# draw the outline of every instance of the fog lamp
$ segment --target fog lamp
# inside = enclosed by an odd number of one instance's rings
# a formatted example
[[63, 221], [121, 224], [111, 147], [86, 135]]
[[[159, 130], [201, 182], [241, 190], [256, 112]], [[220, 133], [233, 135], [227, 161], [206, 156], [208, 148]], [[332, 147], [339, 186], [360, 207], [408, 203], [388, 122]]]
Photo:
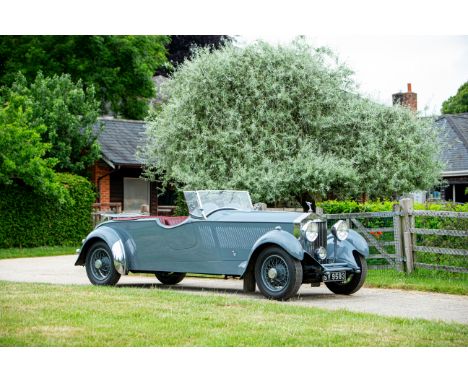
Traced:
[[321, 260], [324, 260], [327, 256], [327, 252], [325, 248], [323, 247], [321, 247], [316, 250], [316, 253]]

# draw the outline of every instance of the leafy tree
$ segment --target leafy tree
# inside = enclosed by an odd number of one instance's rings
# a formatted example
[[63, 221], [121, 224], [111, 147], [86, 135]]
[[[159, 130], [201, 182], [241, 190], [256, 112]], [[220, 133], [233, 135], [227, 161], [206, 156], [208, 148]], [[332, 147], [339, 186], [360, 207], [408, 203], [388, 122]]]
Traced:
[[211, 49], [217, 49], [229, 42], [233, 39], [227, 35], [170, 35], [170, 42], [167, 46], [168, 57], [171, 64], [171, 66], [162, 66], [157, 72], [158, 74], [167, 75], [171, 73], [174, 68], [175, 68], [186, 59], [189, 59], [192, 55], [194, 47], [207, 47]]
[[456, 95], [450, 97], [445, 101], [443, 102], [442, 107], [442, 114], [455, 114], [468, 112], [468, 82], [465, 82], [458, 90]]
[[288, 45], [275, 47], [261, 41], [243, 48], [228, 46], [211, 52], [207, 49], [198, 50], [193, 59], [182, 64], [165, 86], [167, 101], [159, 112], [152, 113], [148, 119], [147, 141], [140, 154], [146, 163], [146, 175], [151, 178], [158, 174], [164, 176], [165, 184], [173, 183], [186, 188], [247, 189], [252, 193], [254, 199], [267, 202], [316, 200], [331, 191], [338, 196], [357, 196], [362, 193], [382, 197], [402, 192], [428, 188], [437, 182], [441, 166], [438, 160], [438, 146], [432, 121], [419, 118], [405, 108], [383, 106], [357, 96], [351, 72], [329, 49], [313, 49], [300, 39]]
[[64, 190], [59, 183], [53, 168], [57, 161], [52, 158], [45, 158], [45, 155], [50, 148], [51, 144], [42, 142], [41, 135], [47, 128], [43, 125], [30, 126], [29, 122], [33, 113], [30, 101], [27, 97], [13, 94], [6, 103], [2, 103], [0, 109], [0, 185], [10, 185], [16, 183], [22, 183], [34, 187], [40, 193], [63, 197]]
[[53, 158], [56, 171], [82, 174], [99, 158], [99, 147], [96, 134], [93, 130], [93, 126], [96, 122], [99, 112], [99, 102], [95, 100], [93, 86], [84, 91], [81, 80], [74, 84], [69, 75], [45, 77], [40, 72], [30, 85], [22, 74], [17, 75], [16, 79], [11, 88], [2, 88], [3, 98], [2, 103], [9, 104], [16, 99], [24, 99], [28, 107], [28, 112], [23, 115], [21, 121], [27, 128], [40, 133], [40, 143], [37, 139], [31, 142], [31, 147], [36, 144], [38, 148], [43, 144], [47, 143], [47, 150], [43, 152], [44, 158]]
[[169, 40], [166, 36], [0, 36], [0, 85], [10, 86], [15, 79], [16, 73], [20, 70], [30, 82], [36, 77], [38, 71], [42, 71], [45, 76], [60, 75], [67, 72], [73, 81], [82, 80], [85, 87], [95, 86], [97, 96], [101, 104], [101, 110], [104, 114], [109, 111], [109, 106], [115, 115], [136, 119], [144, 118], [148, 110], [148, 100], [156, 95], [152, 78], [156, 69], [167, 62], [166, 56], [165, 45]]

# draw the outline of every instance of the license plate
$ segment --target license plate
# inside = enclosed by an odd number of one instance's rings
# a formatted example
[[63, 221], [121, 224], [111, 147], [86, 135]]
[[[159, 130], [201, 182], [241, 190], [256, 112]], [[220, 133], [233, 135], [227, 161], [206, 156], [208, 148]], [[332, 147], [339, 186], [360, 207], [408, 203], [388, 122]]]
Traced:
[[346, 272], [344, 271], [339, 271], [335, 272], [328, 272], [323, 276], [323, 280], [324, 282], [328, 282], [345, 281], [346, 279]]

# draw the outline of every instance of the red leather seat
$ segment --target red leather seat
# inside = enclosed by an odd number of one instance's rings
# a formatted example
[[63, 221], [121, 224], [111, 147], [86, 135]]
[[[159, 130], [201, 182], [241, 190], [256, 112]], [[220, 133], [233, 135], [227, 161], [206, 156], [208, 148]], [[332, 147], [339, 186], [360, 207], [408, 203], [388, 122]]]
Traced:
[[180, 216], [170, 217], [166, 216], [164, 217], [160, 217], [160, 219], [161, 223], [166, 225], [169, 226], [177, 225], [181, 223], [187, 219], [189, 217], [185, 216]]
[[187, 219], [189, 217], [185, 216], [177, 216], [173, 217], [167, 216], [153, 216], [143, 215], [141, 216], [140, 216], [116, 218], [113, 220], [133, 220], [146, 219], [155, 218], [159, 219], [160, 223], [164, 225], [171, 226], [177, 225], [181, 223]]
[[166, 217], [164, 216], [157, 216], [141, 215], [141, 216], [123, 217], [115, 218], [112, 220], [120, 220], [118, 221], [125, 220], [132, 220], [145, 219], [154, 218], [158, 218], [160, 219]]

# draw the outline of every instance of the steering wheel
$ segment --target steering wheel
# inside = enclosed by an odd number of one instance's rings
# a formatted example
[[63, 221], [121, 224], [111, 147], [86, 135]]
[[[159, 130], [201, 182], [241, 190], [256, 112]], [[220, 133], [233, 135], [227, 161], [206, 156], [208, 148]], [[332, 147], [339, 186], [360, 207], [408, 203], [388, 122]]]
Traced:
[[232, 207], [223, 207], [210, 211], [207, 215], [206, 213], [206, 217], [208, 217], [212, 214], [221, 210], [239, 210], [238, 208]]

